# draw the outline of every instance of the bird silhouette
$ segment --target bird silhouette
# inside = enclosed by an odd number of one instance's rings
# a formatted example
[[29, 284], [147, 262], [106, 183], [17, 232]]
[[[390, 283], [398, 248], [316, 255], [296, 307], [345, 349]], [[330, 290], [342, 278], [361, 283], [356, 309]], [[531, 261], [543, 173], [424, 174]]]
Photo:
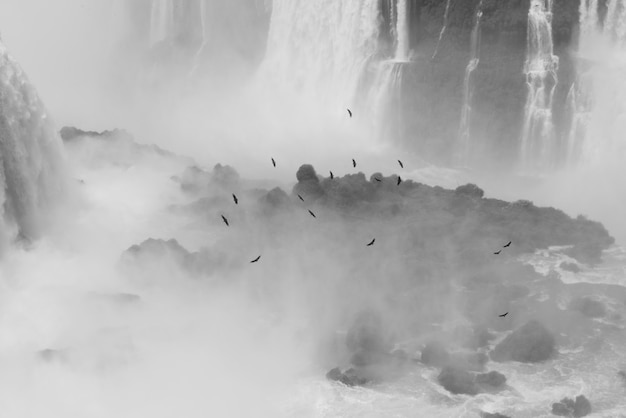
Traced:
[[233, 199], [236, 205], [237, 203], [238, 205], [238, 201], [239, 201], [236, 195], [234, 194], [232, 194]]
[[308, 210], [308, 211], [312, 217], [316, 218], [316, 215], [310, 210]]
[[349, 117], [352, 118], [352, 111], [349, 109], [347, 109], [348, 114], [349, 112]]
[[332, 171], [330, 171], [330, 179], [334, 179], [334, 175]]
[[499, 250], [499, 251], [492, 253], [495, 255], [499, 255], [500, 254], [502, 250]]
[[356, 168], [356, 164], [357, 166], [355, 159], [352, 159], [353, 167]]
[[274, 159], [275, 158], [271, 158], [272, 163], [274, 167], [276, 167], [276, 163]]
[[371, 242], [367, 244], [368, 248], [370, 246], [373, 246], [376, 240], [375, 237]]
[[259, 261], [261, 257], [260, 254], [258, 257], [251, 261], [249, 262], [251, 263], [255, 263]]
[[401, 168], [404, 168], [404, 166], [401, 160], [398, 160], [398, 162]]
[[400, 176], [398, 176], [397, 183], [398, 186], [401, 184], [402, 180]]
[[378, 182], [382, 182], [382, 180], [378, 178], [374, 177], [374, 180]]
[[297, 195], [299, 199], [303, 202], [304, 202], [304, 200], [301, 195], [297, 194], [299, 195]]
[[513, 243], [510, 241], [505, 245], [502, 247], [505, 248], [511, 247], [509, 246]]
[[502, 318], [503, 318], [507, 316], [509, 312], [507, 312], [505, 313], [498, 316]]
[[225, 226], [229, 226], [229, 223], [227, 219], [224, 215], [221, 215], [223, 222], [227, 225]]

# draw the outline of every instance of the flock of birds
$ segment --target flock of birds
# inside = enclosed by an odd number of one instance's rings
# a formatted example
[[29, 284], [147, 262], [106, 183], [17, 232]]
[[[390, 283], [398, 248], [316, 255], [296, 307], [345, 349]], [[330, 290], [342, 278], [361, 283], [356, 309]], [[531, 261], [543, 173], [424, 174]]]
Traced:
[[[227, 217], [221, 214], [222, 222], [228, 227], [231, 225]], [[239, 205], [239, 199], [233, 192], [232, 197], [235, 205]], [[260, 255], [253, 260], [249, 263], [257, 263], [261, 259]], [[373, 246], [376, 240], [375, 238], [365, 246], [369, 247]], [[314, 212], [309, 209], [308, 212], [313, 218], [317, 218]], [[271, 160], [273, 167], [276, 168], [276, 161], [272, 156]], [[401, 160], [397, 160], [397, 161], [401, 168], [404, 168], [404, 164]], [[401, 184], [402, 180], [400, 176], [398, 176], [397, 183], [398, 187]], [[353, 168], [356, 168], [357, 164], [356, 160], [352, 159]], [[296, 196], [303, 202], [305, 202], [304, 198], [299, 194]], [[330, 176], [331, 180], [334, 179], [334, 175], [332, 171], [330, 171]], [[382, 182], [382, 180], [375, 177], [374, 179], [378, 182]]]
[[[510, 241], [502, 247], [503, 248], [495, 252], [494, 251], [494, 255], [500, 255], [504, 248], [507, 248], [511, 246], [512, 242]], [[229, 227], [230, 225], [228, 219], [222, 214], [221, 217], [226, 226]], [[254, 259], [249, 262], [251, 263], [256, 263], [260, 261], [262, 255], [260, 255]], [[365, 246], [370, 247], [374, 245], [376, 241], [376, 238], [374, 238]], [[233, 193], [232, 196], [235, 204], [238, 205], [239, 201], [238, 197]], [[273, 167], [276, 168], [277, 166], [275, 159], [272, 156], [271, 160]], [[401, 168], [404, 169], [404, 163], [400, 160], [396, 160]], [[308, 212], [313, 218], [317, 218], [314, 212], [309, 209]], [[353, 168], [357, 168], [357, 163], [355, 159], [352, 159]], [[398, 174], [397, 183], [398, 187], [402, 182], [401, 178]], [[509, 312], [499, 315], [499, 317], [503, 318], [507, 316]], [[330, 180], [334, 179], [334, 175], [332, 171], [330, 171]], [[298, 194], [297, 197], [303, 202], [305, 202], [304, 198]], [[352, 118], [352, 111], [349, 109], [347, 109], [350, 118]], [[374, 180], [378, 182], [382, 182], [382, 180], [374, 176]]]

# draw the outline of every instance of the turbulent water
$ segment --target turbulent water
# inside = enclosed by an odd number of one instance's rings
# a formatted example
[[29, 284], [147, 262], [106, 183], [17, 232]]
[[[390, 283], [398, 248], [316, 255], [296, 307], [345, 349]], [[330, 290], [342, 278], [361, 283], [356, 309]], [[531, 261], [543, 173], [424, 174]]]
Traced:
[[4, 240], [16, 234], [25, 239], [38, 237], [49, 218], [53, 217], [56, 200], [61, 200], [65, 190], [65, 172], [60, 141], [56, 133], [45, 109], [21, 68], [10, 56], [4, 45], [0, 41], [0, 250]]

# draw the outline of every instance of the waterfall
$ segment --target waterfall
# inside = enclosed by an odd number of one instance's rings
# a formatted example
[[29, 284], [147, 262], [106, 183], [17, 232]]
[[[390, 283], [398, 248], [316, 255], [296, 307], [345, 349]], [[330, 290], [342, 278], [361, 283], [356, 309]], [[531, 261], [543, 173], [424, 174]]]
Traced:
[[578, 56], [578, 72], [576, 82], [570, 92], [570, 131], [567, 139], [568, 161], [573, 164], [583, 161], [595, 161], [607, 156], [615, 157], [626, 154], [626, 143], [622, 134], [626, 127], [626, 0], [606, 0], [606, 12], [603, 18], [599, 12], [601, 5], [598, 0], [582, 0], [580, 7], [580, 34]]
[[470, 58], [465, 71], [463, 93], [464, 98], [459, 129], [460, 147], [461, 159], [463, 163], [467, 163], [469, 158], [470, 148], [470, 132], [471, 108], [473, 92], [472, 75], [479, 63], [480, 43], [481, 38], [480, 25], [483, 13], [482, 10], [482, 0], [480, 1], [477, 6], [474, 22], [474, 26], [471, 33], [470, 40]]
[[34, 238], [40, 235], [47, 219], [51, 217], [55, 201], [61, 200], [65, 187], [65, 179], [61, 143], [36, 92], [19, 66], [9, 55], [4, 46], [0, 40], [0, 240], [6, 240], [8, 234], [18, 234], [23, 237]]
[[260, 71], [265, 77], [274, 79], [280, 85], [290, 85], [302, 94], [336, 100], [339, 104], [349, 103], [353, 98], [360, 78], [370, 61], [378, 52], [379, 24], [379, 0], [275, 0], [273, 3], [266, 55]]
[[408, 61], [410, 49], [409, 39], [408, 5], [407, 0], [398, 0], [397, 7], [397, 18], [396, 27], [397, 45], [395, 57], [395, 61]]
[[542, 167], [549, 163], [555, 151], [554, 146], [554, 130], [552, 118], [552, 107], [554, 92], [558, 81], [557, 74], [559, 59], [553, 53], [552, 22], [552, 0], [531, 0], [528, 16], [527, 43], [527, 53], [524, 68], [528, 92], [526, 101], [521, 142], [521, 155], [522, 165], [527, 169]]
[[[449, 12], [451, 0], [447, 0], [446, 7], [445, 6], [443, 25], [439, 35], [435, 50], [431, 58], [433, 60], [435, 59], [437, 54], [438, 54], [439, 47], [444, 35], [447, 28]], [[480, 2], [482, 6], [482, 0]], [[481, 7], [481, 6], [479, 6], [479, 11]]]
[[207, 2], [211, 0], [200, 0], [200, 15], [201, 43], [193, 59], [192, 70], [191, 68], [190, 75], [195, 74], [197, 70], [204, 51], [206, 47], [209, 38], [209, 34], [207, 33], [209, 29], [208, 18], [209, 7], [207, 3]]
[[150, 34], [150, 43], [153, 45], [165, 40], [172, 36], [174, 29], [175, 22], [174, 9], [174, 0], [152, 0]]

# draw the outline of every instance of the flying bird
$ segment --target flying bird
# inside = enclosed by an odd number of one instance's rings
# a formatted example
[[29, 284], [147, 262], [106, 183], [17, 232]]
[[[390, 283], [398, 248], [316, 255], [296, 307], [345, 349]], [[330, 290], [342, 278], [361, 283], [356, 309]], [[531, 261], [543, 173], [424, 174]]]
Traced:
[[398, 176], [397, 183], [398, 186], [401, 184], [402, 180], [400, 176]]
[[308, 211], [312, 217], [316, 218], [316, 215], [310, 210], [308, 210]]
[[356, 168], [356, 164], [357, 166], [355, 159], [352, 159], [353, 167]]
[[229, 226], [229, 223], [227, 219], [224, 215], [221, 215], [221, 217], [223, 221], [226, 225], [227, 226]]
[[509, 312], [507, 312], [505, 313], [498, 316], [502, 318], [503, 318], [507, 316]]
[[510, 241], [505, 245], [502, 247], [505, 248], [511, 247], [509, 246], [513, 243]]
[[274, 159], [275, 158], [271, 158], [272, 163], [274, 167], [276, 167], [276, 163]]
[[334, 179], [334, 175], [332, 171], [330, 171], [330, 179]]
[[382, 180], [378, 178], [374, 177], [375, 181], [380, 182], [382, 182]]
[[404, 166], [401, 160], [398, 160], [398, 162], [401, 168], [404, 168]]
[[370, 246], [373, 246], [376, 240], [375, 237], [371, 242], [367, 244], [368, 248]]
[[498, 250], [500, 251], [494, 252], [494, 255], [499, 255], [500, 254], [502, 250]]
[[239, 201], [236, 195], [234, 194], [232, 194], [232, 196], [234, 200], [235, 204], [238, 204], [238, 200]]
[[352, 111], [349, 109], [347, 109], [348, 114], [349, 112], [349, 117], [352, 118]]
[[251, 261], [249, 262], [251, 263], [255, 263], [259, 261], [261, 257], [260, 254], [258, 257]]
[[299, 195], [297, 195], [299, 199], [303, 202], [304, 202], [304, 200], [301, 195], [297, 194]]

